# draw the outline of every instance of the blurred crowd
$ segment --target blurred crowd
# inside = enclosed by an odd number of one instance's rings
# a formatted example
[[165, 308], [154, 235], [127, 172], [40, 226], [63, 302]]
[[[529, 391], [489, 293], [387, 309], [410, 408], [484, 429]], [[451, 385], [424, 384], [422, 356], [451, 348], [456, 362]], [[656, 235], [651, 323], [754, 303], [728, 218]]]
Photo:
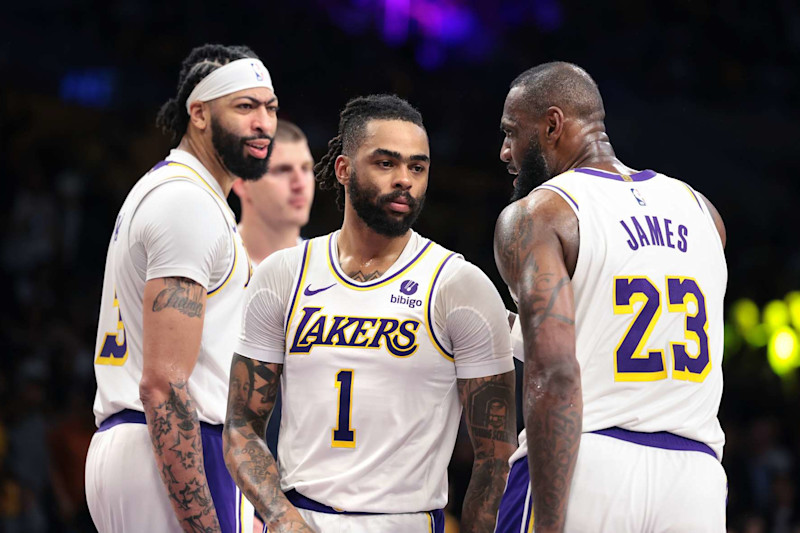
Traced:
[[[285, 8], [280, 29], [265, 31], [242, 21], [273, 16], [272, 10], [248, 1], [239, 9], [199, 3], [156, 4], [130, 1], [101, 5], [95, 2], [19, 4], [0, 20], [0, 29], [11, 40], [0, 46], [0, 168], [6, 193], [0, 197], [0, 273], [8, 286], [0, 324], [0, 532], [93, 532], [82, 489], [85, 454], [95, 428], [92, 415], [94, 342], [105, 253], [116, 213], [133, 182], [166, 154], [171, 144], [153, 125], [157, 106], [172, 94], [180, 60], [192, 46], [205, 42], [246, 43], [260, 54], [273, 73], [284, 116], [298, 123], [307, 133], [313, 154], [319, 159], [338, 122], [337, 111], [349, 97], [366, 92], [396, 92], [420, 107], [430, 134], [433, 163], [428, 202], [416, 229], [484, 268], [507, 299], [494, 266], [491, 249], [493, 225], [512, 188], [498, 155], [501, 140], [497, 126], [507, 85], [516, 74], [536, 63], [557, 58], [578, 62], [594, 75], [606, 100], [608, 130], [622, 160], [632, 166], [653, 168], [691, 182], [717, 205], [728, 226], [729, 301], [744, 295], [760, 303], [800, 288], [800, 247], [795, 230], [800, 183], [794, 176], [795, 140], [800, 132], [800, 8], [796, 2], [657, 2], [616, 1], [606, 5], [561, 1], [562, 27], [520, 27], [499, 33], [490, 54], [474, 63], [457, 56], [434, 72], [418, 65], [410, 49], [382, 44], [377, 31], [345, 32], [330, 22], [327, 8], [368, 2], [312, 2]], [[743, 347], [725, 352], [726, 385], [720, 417], [728, 440], [723, 461], [729, 478], [729, 533], [800, 533], [798, 391], [795, 375], [781, 381], [767, 366], [764, 350]], [[109, 104], [93, 107], [64, 101], [57, 82], [69, 68], [112, 65], [117, 81]], [[471, 446], [462, 434], [451, 465], [451, 513], [457, 517], [470, 473]], [[331, 193], [319, 193], [304, 236], [327, 233], [341, 222]], [[490, 10], [489, 3], [473, 2], [477, 10]]]

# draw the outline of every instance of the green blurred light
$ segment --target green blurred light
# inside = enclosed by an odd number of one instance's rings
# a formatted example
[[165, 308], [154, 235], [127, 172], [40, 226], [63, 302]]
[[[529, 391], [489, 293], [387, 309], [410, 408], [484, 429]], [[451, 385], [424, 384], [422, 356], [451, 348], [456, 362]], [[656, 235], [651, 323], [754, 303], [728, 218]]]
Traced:
[[785, 298], [787, 305], [792, 325], [796, 330], [800, 330], [800, 291], [794, 291], [787, 294]]
[[726, 357], [736, 353], [740, 350], [742, 343], [742, 337], [738, 332], [736, 327], [729, 323], [724, 324], [724, 352]]
[[769, 332], [771, 333], [785, 326], [789, 325], [789, 307], [785, 301], [781, 300], [773, 300], [764, 307], [763, 314], [763, 322], [766, 326]]
[[734, 323], [739, 329], [746, 336], [748, 332], [758, 324], [760, 319], [758, 306], [751, 299], [740, 299], [733, 304], [732, 309], [732, 314]]
[[768, 361], [772, 369], [777, 375], [782, 376], [788, 373], [800, 365], [800, 348], [798, 341], [797, 333], [790, 327], [781, 327], [774, 332], [770, 338], [767, 348]]
[[744, 337], [746, 341], [751, 347], [760, 348], [766, 346], [769, 339], [769, 334], [766, 327], [762, 324], [757, 324], [744, 333]]

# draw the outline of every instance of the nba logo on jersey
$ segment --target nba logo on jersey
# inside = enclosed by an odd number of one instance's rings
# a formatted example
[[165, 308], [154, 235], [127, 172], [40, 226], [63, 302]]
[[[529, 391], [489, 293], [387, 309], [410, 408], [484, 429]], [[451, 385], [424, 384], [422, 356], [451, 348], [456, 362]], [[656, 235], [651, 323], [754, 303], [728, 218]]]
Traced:
[[414, 281], [410, 280], [404, 280], [401, 284], [400, 288], [400, 292], [406, 295], [412, 295], [417, 291], [418, 287], [418, 283]]
[[633, 188], [630, 189], [630, 190], [640, 206], [646, 206], [646, 203], [642, 195], [637, 189]]

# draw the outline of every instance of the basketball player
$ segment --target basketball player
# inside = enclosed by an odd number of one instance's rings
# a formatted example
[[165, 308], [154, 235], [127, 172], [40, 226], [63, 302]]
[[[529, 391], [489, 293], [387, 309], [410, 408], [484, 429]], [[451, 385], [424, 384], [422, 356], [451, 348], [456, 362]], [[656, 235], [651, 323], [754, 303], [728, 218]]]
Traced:
[[[514, 381], [508, 324], [502, 301], [489, 279], [475, 266], [410, 229], [423, 206], [430, 164], [428, 140], [419, 112], [397, 96], [377, 95], [352, 99], [341, 113], [339, 132], [315, 170], [322, 186], [336, 188], [345, 214], [341, 230], [306, 242], [303, 246], [277, 252], [258, 267], [246, 299], [242, 333], [233, 362], [252, 361], [254, 388], [244, 416], [237, 416], [235, 398], [231, 397], [224, 435], [227, 464], [235, 480], [268, 523], [269, 531], [441, 532], [448, 488], [446, 470], [454, 447], [462, 406], [475, 451], [475, 461], [462, 515], [463, 531], [492, 531], [507, 469], [503, 461], [514, 449]], [[272, 409], [279, 377], [284, 396], [278, 466], [263, 442], [264, 427]]]
[[505, 137], [500, 156], [515, 177], [513, 202], [499, 217], [494, 240], [497, 265], [518, 304], [525, 359], [524, 401], [527, 438], [516, 452], [498, 519], [498, 532], [725, 532], [726, 477], [720, 462], [724, 438], [717, 416], [722, 391], [723, 305], [727, 276], [724, 254], [725, 232], [721, 218], [709, 201], [686, 183], [651, 170], [635, 171], [617, 160], [604, 128], [604, 106], [596, 84], [585, 71], [574, 65], [558, 62], [533, 67], [515, 79], [506, 98], [501, 124]]
[[109, 245], [99, 321], [95, 369], [98, 387], [93, 410], [99, 428], [91, 443], [86, 466], [87, 501], [99, 532], [249, 531], [252, 527], [252, 506], [248, 510], [223, 464], [221, 433], [229, 381], [230, 355], [240, 323], [244, 289], [251, 275], [248, 260], [226, 199], [235, 178], [258, 179], [266, 170], [276, 123], [277, 102], [268, 70], [248, 47], [205, 45], [194, 49], [182, 64], [177, 95], [162, 107], [156, 122], [181, 143], [135, 184], [119, 212]]
[[[233, 190], [241, 201], [241, 219], [238, 227], [252, 264], [256, 266], [275, 251], [301, 244], [300, 229], [307, 224], [314, 196], [313, 158], [305, 135], [299, 127], [289, 121], [278, 119], [268, 171], [260, 180], [234, 180]], [[276, 457], [280, 419], [281, 399], [279, 390], [275, 405], [275, 416], [271, 417], [267, 426], [265, 439], [272, 454]], [[254, 529], [261, 531], [259, 520], [256, 516]], [[244, 382], [232, 378], [231, 384]]]
[[306, 137], [300, 128], [291, 122], [279, 119], [274, 139], [274, 145], [270, 160], [269, 169], [262, 179], [254, 180], [237, 179], [233, 185], [233, 190], [241, 200], [241, 218], [239, 230], [252, 263], [256, 266], [275, 251], [297, 245], [300, 241], [300, 229], [307, 224], [314, 196], [313, 160]]

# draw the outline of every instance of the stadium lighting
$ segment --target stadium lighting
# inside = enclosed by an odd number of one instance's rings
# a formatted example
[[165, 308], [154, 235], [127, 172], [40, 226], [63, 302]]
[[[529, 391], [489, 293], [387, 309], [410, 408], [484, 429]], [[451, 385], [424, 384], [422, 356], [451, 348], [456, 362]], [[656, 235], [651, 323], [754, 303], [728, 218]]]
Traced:
[[773, 371], [779, 376], [783, 376], [800, 366], [800, 349], [797, 334], [792, 328], [786, 326], [777, 329], [770, 338], [767, 348], [767, 355], [768, 361]]

